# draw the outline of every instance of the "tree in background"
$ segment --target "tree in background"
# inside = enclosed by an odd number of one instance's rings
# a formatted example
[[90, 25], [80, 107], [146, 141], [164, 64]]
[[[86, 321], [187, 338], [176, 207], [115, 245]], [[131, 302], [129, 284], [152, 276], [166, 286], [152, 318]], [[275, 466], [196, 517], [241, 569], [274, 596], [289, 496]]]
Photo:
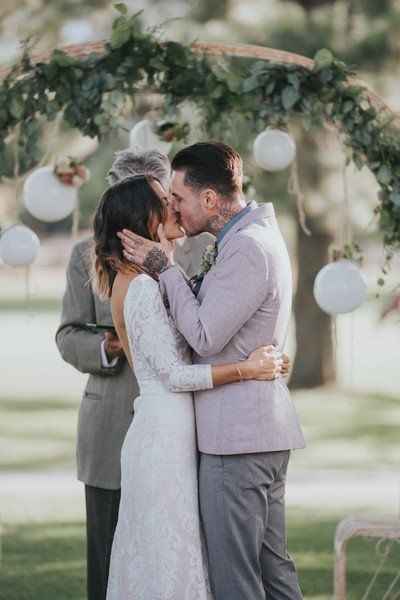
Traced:
[[[399, 26], [400, 15], [396, 10], [396, 3], [392, 0], [348, 0], [344, 1], [291, 0], [305, 10], [305, 18], [286, 22], [284, 17], [264, 38], [265, 44], [312, 57], [319, 48], [326, 47], [348, 64], [353, 65], [370, 80], [376, 80], [375, 74], [378, 67], [381, 78], [393, 64], [398, 51], [396, 47], [396, 36]], [[309, 211], [308, 225], [312, 232], [311, 236], [306, 235], [298, 225], [298, 253], [299, 275], [294, 307], [296, 323], [296, 336], [298, 348], [306, 338], [308, 347], [297, 353], [291, 383], [292, 387], [312, 387], [335, 380], [333, 352], [330, 330], [330, 317], [324, 314], [315, 303], [312, 292], [312, 284], [317, 273], [326, 262], [333, 242], [332, 212], [327, 205], [324, 210], [316, 214]], [[329, 135], [326, 131], [312, 135], [317, 143], [313, 144], [307, 132], [303, 132], [298, 147], [307, 149], [305, 160], [300, 158], [301, 179], [308, 193], [318, 193], [324, 174], [324, 157], [321, 151], [321, 138]]]

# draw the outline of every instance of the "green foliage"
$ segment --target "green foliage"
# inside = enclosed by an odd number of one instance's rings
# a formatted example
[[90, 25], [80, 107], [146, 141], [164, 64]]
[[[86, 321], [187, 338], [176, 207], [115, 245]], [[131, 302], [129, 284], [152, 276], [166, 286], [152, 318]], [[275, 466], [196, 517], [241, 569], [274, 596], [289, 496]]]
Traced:
[[229, 9], [230, 0], [220, 0], [217, 2], [214, 0], [203, 0], [194, 2], [191, 11], [191, 15], [193, 19], [201, 23], [205, 23], [213, 19], [224, 19]]
[[356, 4], [356, 9], [367, 14], [368, 16], [373, 17], [385, 17], [390, 12], [393, 3], [392, 0], [358, 0], [358, 4]]
[[25, 52], [22, 62], [5, 78], [0, 89], [0, 176], [5, 175], [8, 163], [5, 159], [10, 134], [19, 126], [18, 151], [26, 169], [34, 166], [40, 158], [39, 140], [40, 118], [53, 119], [62, 110], [64, 121], [89, 136], [103, 136], [119, 123], [119, 114], [126, 98], [148, 89], [164, 95], [166, 116], [186, 100], [190, 100], [202, 111], [205, 132], [209, 135], [239, 115], [247, 121], [249, 131], [258, 132], [266, 126], [285, 126], [293, 119], [301, 120], [306, 128], [320, 127], [326, 120], [334, 123], [341, 132], [349, 156], [359, 168], [368, 165], [381, 187], [380, 222], [384, 244], [389, 247], [400, 247], [400, 170], [398, 159], [400, 148], [400, 133], [391, 126], [390, 113], [380, 112], [373, 106], [364, 88], [347, 82], [352, 74], [343, 62], [337, 61], [329, 50], [321, 50], [316, 54], [314, 70], [310, 70], [300, 66], [249, 60], [208, 59], [193, 52], [190, 48], [175, 42], [161, 42], [153, 33], [142, 31], [137, 15], [128, 16], [122, 4], [115, 6], [119, 13], [113, 24], [111, 38], [102, 54], [93, 54], [81, 59], [72, 57], [60, 50], [54, 51], [49, 62], [33, 64]]
[[312, 58], [320, 48], [325, 47], [332, 48], [334, 41], [334, 30], [331, 22], [321, 23], [318, 27], [314, 27], [310, 33], [308, 22], [297, 21], [292, 20], [279, 22], [268, 34], [266, 41], [266, 45], [303, 55]]

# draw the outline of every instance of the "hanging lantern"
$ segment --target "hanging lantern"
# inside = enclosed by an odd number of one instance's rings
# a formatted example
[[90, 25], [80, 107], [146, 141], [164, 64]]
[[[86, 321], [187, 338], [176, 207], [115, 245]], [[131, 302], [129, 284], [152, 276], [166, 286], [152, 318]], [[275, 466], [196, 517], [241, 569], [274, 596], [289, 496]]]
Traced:
[[352, 312], [362, 304], [367, 298], [367, 284], [358, 266], [350, 260], [343, 259], [327, 265], [317, 274], [314, 284], [314, 296], [317, 303], [323, 311], [331, 315], [335, 315]]
[[0, 257], [5, 264], [13, 267], [22, 266], [28, 266], [33, 263], [37, 256], [40, 246], [40, 241], [37, 235], [30, 229], [23, 225], [15, 225], [5, 230], [2, 234], [0, 240]]
[[53, 167], [41, 167], [30, 174], [26, 179], [23, 191], [23, 196], [24, 204], [28, 212], [37, 219], [46, 222], [54, 222], [59, 221], [69, 216], [74, 210], [77, 204], [78, 198], [77, 186], [64, 184], [61, 180], [54, 172]]
[[158, 135], [154, 131], [152, 122], [146, 119], [136, 123], [130, 133], [130, 147], [139, 146], [143, 151], [156, 150], [166, 155], [170, 152], [172, 145], [170, 141], [165, 141]]
[[256, 137], [253, 148], [254, 156], [256, 162], [261, 168], [272, 172], [284, 170], [293, 162], [296, 154], [296, 146], [292, 137], [287, 133], [281, 130], [275, 129], [267, 129]]

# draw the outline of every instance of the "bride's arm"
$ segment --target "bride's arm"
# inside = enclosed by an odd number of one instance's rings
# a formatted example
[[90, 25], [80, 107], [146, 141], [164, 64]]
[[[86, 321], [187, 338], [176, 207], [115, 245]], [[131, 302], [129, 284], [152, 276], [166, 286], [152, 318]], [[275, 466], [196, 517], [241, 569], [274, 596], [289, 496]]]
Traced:
[[212, 366], [212, 372], [213, 386], [223, 385], [229, 383], [246, 380], [272, 380], [283, 374], [282, 365], [283, 367], [283, 359], [279, 358], [274, 354], [275, 349], [272, 345], [267, 347], [261, 347], [251, 354], [248, 359], [240, 362], [223, 365], [216, 365]]
[[[139, 278], [131, 289], [126, 302], [125, 316], [127, 328], [133, 344], [133, 353], [140, 353], [146, 360], [154, 372], [171, 391], [178, 392], [193, 391], [212, 388], [216, 386], [247, 379], [273, 379], [280, 373], [282, 361], [266, 353], [267, 349], [263, 348], [253, 353], [247, 360], [236, 363], [214, 366], [208, 364], [204, 365], [189, 365], [182, 362], [177, 351], [174, 336], [157, 284], [152, 280], [145, 278]], [[133, 364], [136, 359], [133, 355]]]

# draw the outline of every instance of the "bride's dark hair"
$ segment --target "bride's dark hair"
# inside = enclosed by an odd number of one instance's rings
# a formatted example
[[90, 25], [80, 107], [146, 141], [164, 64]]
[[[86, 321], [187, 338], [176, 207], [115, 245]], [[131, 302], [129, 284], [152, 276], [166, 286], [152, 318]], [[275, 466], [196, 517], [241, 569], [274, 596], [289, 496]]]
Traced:
[[160, 222], [164, 222], [166, 215], [164, 204], [153, 188], [151, 183], [158, 180], [153, 177], [144, 175], [130, 176], [111, 186], [105, 191], [100, 200], [94, 218], [94, 280], [96, 292], [103, 298], [110, 298], [113, 284], [119, 268], [125, 260], [122, 251], [122, 243], [116, 234], [126, 228], [147, 239], [154, 239], [149, 229], [149, 225], [153, 217], [158, 218]]

